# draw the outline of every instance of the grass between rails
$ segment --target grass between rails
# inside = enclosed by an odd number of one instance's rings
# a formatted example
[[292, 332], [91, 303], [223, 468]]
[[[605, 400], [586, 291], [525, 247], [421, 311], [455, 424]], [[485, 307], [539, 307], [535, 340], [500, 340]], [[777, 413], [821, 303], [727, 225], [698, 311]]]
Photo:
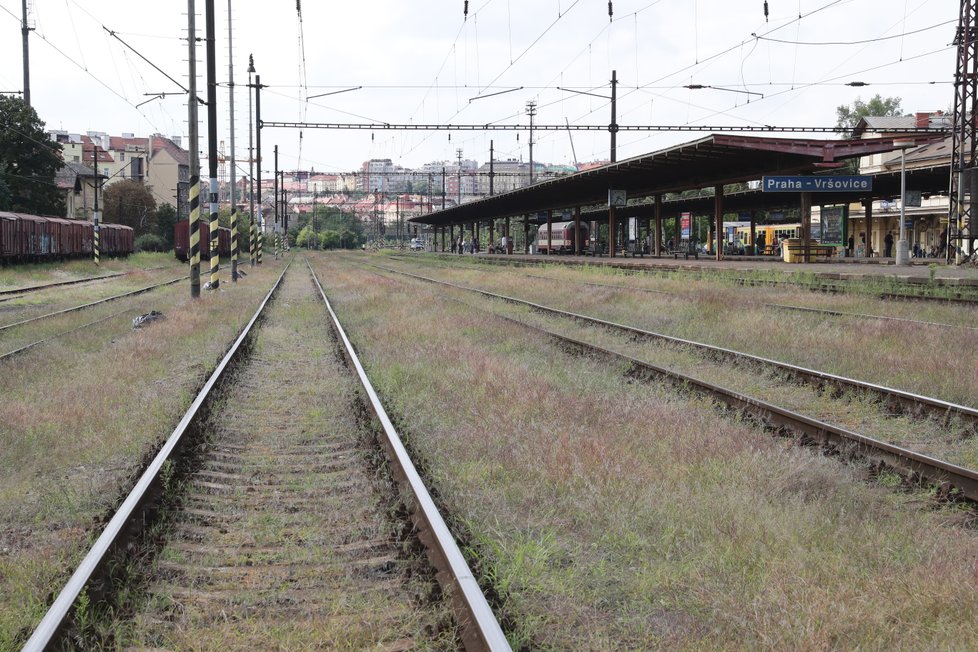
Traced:
[[[432, 276], [658, 332], [733, 349], [978, 407], [972, 387], [978, 386], [978, 337], [923, 325], [863, 319], [859, 320], [767, 309], [744, 300], [744, 289], [688, 282], [683, 296], [666, 296], [528, 278], [519, 271], [462, 268], [442, 271], [411, 266], [412, 271], [430, 272]], [[802, 306], [811, 295], [804, 290], [789, 298], [783, 289], [773, 291], [756, 288], [747, 296], [761, 304], [768, 295]], [[962, 322], [975, 313], [973, 308], [944, 307], [946, 314], [963, 315]], [[877, 312], [868, 299], [862, 299], [863, 312]], [[622, 282], [632, 283], [633, 276]]]
[[468, 526], [480, 568], [502, 594], [513, 643], [544, 649], [680, 649], [969, 648], [978, 643], [972, 594], [976, 587], [975, 535], [949, 525], [954, 516], [916, 508], [914, 499], [863, 485], [845, 465], [784, 444], [732, 418], [720, 418], [707, 402], [648, 385], [626, 383], [611, 367], [565, 354], [546, 341], [446, 297], [440, 289], [418, 287], [343, 267], [324, 256], [319, 264], [341, 315], [385, 400], [401, 417], [411, 445], [423, 457], [441, 499]]
[[8, 290], [50, 283], [67, 281], [98, 276], [111, 273], [172, 266], [176, 268], [185, 267], [174, 258], [172, 253], [162, 253], [140, 252], [125, 258], [103, 258], [98, 266], [89, 258], [38, 263], [20, 264], [0, 267], [0, 289]]
[[[358, 423], [355, 382], [336, 354], [336, 343], [328, 331], [324, 308], [303, 265], [293, 266], [254, 339], [249, 356], [221, 389], [204, 436], [209, 442], [202, 469], [227, 471], [256, 482], [243, 481], [231, 494], [189, 489], [179, 503], [221, 515], [215, 520], [174, 512], [174, 527], [158, 560], [154, 583], [138, 605], [139, 616], [115, 621], [111, 640], [123, 647], [165, 647], [169, 649], [378, 649], [417, 637], [417, 647], [455, 648], [450, 615], [444, 602], [415, 599], [431, 593], [433, 582], [420, 553], [405, 540], [405, 520], [389, 512], [396, 503], [390, 478], [370, 471], [370, 458], [379, 454], [368, 433]], [[345, 548], [359, 545], [370, 551], [365, 556], [391, 555], [391, 566], [410, 569], [409, 573], [386, 572], [375, 576], [351, 572]], [[234, 463], [223, 455], [212, 456], [207, 451], [232, 450]]]
[[0, 502], [0, 648], [8, 649], [23, 641], [45, 609], [52, 593], [58, 591], [99, 528], [96, 522], [114, 507], [141, 459], [172, 431], [197, 389], [264, 296], [281, 267], [273, 263], [257, 269], [237, 285], [227, 283], [217, 294], [205, 293], [199, 302], [192, 302], [184, 283], [159, 295], [151, 306], [164, 311], [166, 319], [140, 331], [132, 331], [128, 322], [94, 330], [58, 340], [1, 363], [0, 390], [4, 398], [0, 408]]

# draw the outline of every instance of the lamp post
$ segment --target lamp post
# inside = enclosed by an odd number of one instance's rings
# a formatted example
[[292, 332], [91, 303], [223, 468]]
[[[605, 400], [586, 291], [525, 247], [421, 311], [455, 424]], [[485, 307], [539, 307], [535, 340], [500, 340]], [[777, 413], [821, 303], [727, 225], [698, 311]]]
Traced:
[[906, 178], [905, 159], [906, 149], [915, 145], [915, 142], [911, 139], [895, 139], [893, 143], [895, 147], [899, 147], [901, 152], [901, 183], [900, 206], [900, 223], [899, 238], [896, 251], [895, 264], [899, 266], [910, 264], [909, 251], [909, 247], [906, 236], [905, 204], [906, 198]]

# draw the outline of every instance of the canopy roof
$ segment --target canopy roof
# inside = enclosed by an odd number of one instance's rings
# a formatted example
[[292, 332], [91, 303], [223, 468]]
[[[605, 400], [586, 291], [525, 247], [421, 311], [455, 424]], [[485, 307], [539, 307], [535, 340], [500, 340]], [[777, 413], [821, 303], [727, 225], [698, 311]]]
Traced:
[[[574, 174], [542, 182], [499, 195], [485, 198], [448, 209], [412, 218], [409, 222], [439, 226], [454, 225], [545, 210], [556, 210], [607, 203], [609, 189], [626, 190], [629, 198], [748, 181], [766, 175], [808, 173], [833, 165], [841, 160], [894, 150], [894, 140], [907, 140], [908, 136], [850, 140], [785, 139], [714, 134], [701, 139]], [[922, 133], [912, 137], [919, 144], [942, 139], [942, 134]]]

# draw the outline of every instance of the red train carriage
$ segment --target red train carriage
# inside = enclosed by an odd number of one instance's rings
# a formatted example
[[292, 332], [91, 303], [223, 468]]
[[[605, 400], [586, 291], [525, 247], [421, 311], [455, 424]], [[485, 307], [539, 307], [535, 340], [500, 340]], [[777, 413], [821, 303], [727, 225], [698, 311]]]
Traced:
[[573, 254], [575, 250], [575, 237], [577, 241], [577, 250], [583, 253], [589, 232], [587, 226], [582, 223], [579, 230], [575, 230], [575, 222], [557, 222], [551, 224], [551, 229], [548, 233], [548, 225], [544, 224], [539, 227], [536, 240], [536, 250], [541, 253], [548, 253], [552, 252]]
[[[174, 226], [174, 249], [176, 258], [185, 262], [189, 260], [189, 220], [180, 220]], [[229, 228], [219, 226], [218, 237], [218, 253], [222, 259], [230, 259], [231, 251], [231, 232]], [[200, 250], [202, 260], [210, 260], [209, 229], [209, 222], [201, 220], [199, 224]]]
[[[0, 212], [0, 263], [41, 261], [90, 256], [93, 252], [93, 225], [88, 221], [5, 212]], [[132, 228], [124, 225], [102, 223], [101, 228], [101, 254], [106, 257], [127, 256], [133, 251], [134, 240]]]

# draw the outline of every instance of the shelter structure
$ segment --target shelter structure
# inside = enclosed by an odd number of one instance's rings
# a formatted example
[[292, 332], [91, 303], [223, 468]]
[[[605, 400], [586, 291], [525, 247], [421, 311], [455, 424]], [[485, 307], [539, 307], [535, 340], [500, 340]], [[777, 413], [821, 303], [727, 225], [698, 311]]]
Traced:
[[[505, 219], [504, 236], [511, 247], [510, 218], [523, 216], [524, 252], [528, 253], [530, 216], [535, 215], [535, 222], [552, 224], [554, 212], [573, 211], [573, 219], [579, 224], [584, 210], [605, 206], [599, 214], [607, 216], [607, 251], [612, 257], [618, 252], [618, 219], [636, 209], [625, 201], [651, 197], [655, 229], [654, 255], [662, 254], [663, 194], [712, 187], [713, 210], [708, 245], [718, 260], [723, 258], [722, 245], [725, 185], [751, 181], [766, 175], [809, 174], [839, 168], [844, 160], [897, 149], [893, 138], [829, 140], [755, 137], [721, 134], [714, 134], [697, 140], [518, 189], [411, 219], [413, 223], [430, 225], [440, 234], [443, 251], [447, 231], [454, 242], [455, 227], [471, 226], [473, 239], [477, 239], [480, 225], [488, 221], [491, 230], [496, 219]], [[803, 191], [798, 198], [802, 209], [803, 241], [809, 242], [811, 217], [811, 196]], [[944, 132], [922, 131], [910, 136], [917, 145], [938, 141], [944, 137]], [[906, 140], [908, 136], [903, 132], [897, 140]], [[647, 198], [643, 210], [649, 210]]]

